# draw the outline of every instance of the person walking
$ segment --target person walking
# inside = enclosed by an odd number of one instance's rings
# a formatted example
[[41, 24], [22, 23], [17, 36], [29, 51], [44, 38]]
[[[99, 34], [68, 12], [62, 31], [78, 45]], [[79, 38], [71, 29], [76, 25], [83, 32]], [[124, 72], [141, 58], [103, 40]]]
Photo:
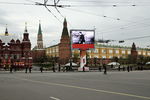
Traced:
[[30, 65], [29, 69], [29, 73], [31, 73], [32, 67]]
[[120, 65], [119, 64], [118, 71], [120, 71], [121, 67], [120, 69]]
[[128, 66], [127, 69], [128, 72], [130, 72], [130, 66]]
[[113, 68], [113, 64], [111, 64], [111, 68]]
[[101, 73], [101, 66], [99, 66], [99, 70]]
[[55, 72], [55, 66], [52, 67], [53, 72]]
[[13, 66], [14, 70], [15, 73], [17, 71], [17, 67], [15, 66]]
[[26, 65], [25, 69], [25, 73], [27, 73], [28, 67]]
[[55, 65], [53, 61], [52, 66], [52, 71], [55, 72]]
[[85, 67], [83, 65], [83, 72], [85, 72]]
[[11, 65], [10, 67], [10, 72], [11, 74], [13, 69]]
[[106, 64], [103, 65], [104, 71], [105, 76], [107, 73], [107, 69]]
[[43, 71], [43, 67], [40, 67], [41, 74]]
[[61, 65], [59, 64], [58, 68], [58, 72], [62, 71], [61, 70]]

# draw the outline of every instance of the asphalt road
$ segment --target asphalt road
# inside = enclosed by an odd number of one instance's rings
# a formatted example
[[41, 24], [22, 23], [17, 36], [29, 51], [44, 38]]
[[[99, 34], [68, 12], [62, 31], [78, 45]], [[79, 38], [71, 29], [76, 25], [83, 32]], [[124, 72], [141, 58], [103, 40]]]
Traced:
[[56, 73], [48, 72], [44, 73], [36, 72], [26, 74], [23, 72], [18, 72], [10, 74], [9, 72], [0, 72], [0, 100], [150, 100], [150, 71], [134, 71], [132, 72], [110, 72], [106, 75], [105, 75], [101, 72], [68, 72], [62, 73], [64, 72]]

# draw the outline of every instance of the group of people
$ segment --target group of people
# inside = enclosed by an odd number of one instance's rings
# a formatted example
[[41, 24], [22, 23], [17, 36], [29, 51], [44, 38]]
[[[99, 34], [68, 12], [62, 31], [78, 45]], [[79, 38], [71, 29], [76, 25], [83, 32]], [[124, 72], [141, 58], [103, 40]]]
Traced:
[[[58, 71], [59, 73], [61, 71], [66, 72], [71, 70], [70, 67], [71, 66], [63, 66], [63, 67], [59, 65], [58, 65], [56, 70], [56, 66], [52, 66], [52, 71], [54, 72]], [[122, 72], [123, 71], [127, 70], [129, 72], [133, 70], [133, 66], [129, 66], [129, 65], [125, 67], [126, 66], [121, 67], [119, 64], [118, 68], [118, 71], [121, 71], [122, 68]], [[103, 68], [103, 71], [106, 76], [108, 68], [106, 67], [109, 67], [105, 64], [101, 65], [103, 66], [99, 66], [99, 71], [101, 72]], [[28, 73], [28, 69], [30, 74], [32, 70], [32, 67], [25, 67], [25, 73]], [[10, 69], [10, 73], [14, 72], [13, 71], [13, 69], [15, 73], [16, 70], [17, 69], [11, 66]], [[139, 66], [138, 69], [139, 70], [143, 70], [143, 66]], [[43, 67], [40, 67], [40, 71], [42, 74], [43, 70]], [[83, 72], [85, 72], [85, 67], [83, 67]], [[110, 68], [113, 68], [114, 67], [112, 64]]]
[[32, 70], [32, 67], [25, 67], [25, 73], [27, 73], [28, 71], [29, 68], [29, 72], [30, 74]]
[[[12, 73], [14, 72], [12, 71], [16, 72], [17, 70], [17, 68], [12, 66], [11, 65], [9, 69], [11, 74]], [[28, 69], [30, 74], [32, 70], [32, 67], [25, 67], [25, 73], [29, 72], [28, 71]]]
[[[122, 68], [122, 71], [126, 71], [127, 69], [127, 72], [133, 71], [133, 66], [129, 66], [129, 65], [125, 67], [126, 66], [121, 67], [119, 64], [118, 69], [118, 71], [121, 71]], [[101, 73], [103, 67], [104, 72], [103, 70], [104, 74], [107, 74], [107, 69], [108, 69], [106, 64], [101, 65], [103, 66], [99, 66], [99, 70]], [[138, 70], [143, 70], [143, 66], [138, 66]], [[112, 69], [114, 66], [112, 64], [110, 68]]]
[[101, 73], [103, 67], [104, 70], [104, 73], [106, 76], [107, 72], [107, 68], [106, 64], [103, 64], [103, 66], [99, 66], [99, 70]]

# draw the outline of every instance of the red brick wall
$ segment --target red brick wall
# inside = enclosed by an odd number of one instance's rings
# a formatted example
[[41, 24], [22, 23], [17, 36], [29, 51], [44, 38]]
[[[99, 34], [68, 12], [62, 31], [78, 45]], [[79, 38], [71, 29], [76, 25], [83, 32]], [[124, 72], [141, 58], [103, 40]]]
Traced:
[[46, 56], [46, 51], [44, 50], [32, 50], [32, 54], [33, 60], [34, 61], [40, 57]]
[[59, 45], [59, 60], [61, 64], [67, 64], [65, 63], [69, 62], [70, 56], [71, 55], [70, 48], [70, 41], [69, 37], [62, 37], [62, 38]]

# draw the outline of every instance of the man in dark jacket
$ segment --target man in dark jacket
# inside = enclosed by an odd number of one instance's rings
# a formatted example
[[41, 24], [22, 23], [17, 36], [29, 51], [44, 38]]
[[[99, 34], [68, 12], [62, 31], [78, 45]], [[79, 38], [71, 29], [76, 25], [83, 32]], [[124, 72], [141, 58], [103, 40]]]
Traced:
[[29, 67], [29, 73], [31, 73], [32, 67]]
[[43, 67], [40, 67], [41, 74], [43, 71]]
[[28, 67], [26, 65], [25, 69], [25, 73], [27, 73]]
[[106, 64], [103, 64], [104, 72], [104, 74], [107, 74], [107, 69]]

